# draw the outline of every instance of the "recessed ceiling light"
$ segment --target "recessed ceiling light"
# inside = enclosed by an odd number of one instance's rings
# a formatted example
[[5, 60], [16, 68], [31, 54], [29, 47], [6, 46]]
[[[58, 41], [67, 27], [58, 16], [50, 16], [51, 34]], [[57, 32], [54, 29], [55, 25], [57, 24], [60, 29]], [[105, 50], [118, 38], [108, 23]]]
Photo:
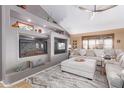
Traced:
[[28, 22], [31, 22], [31, 19], [27, 19]]

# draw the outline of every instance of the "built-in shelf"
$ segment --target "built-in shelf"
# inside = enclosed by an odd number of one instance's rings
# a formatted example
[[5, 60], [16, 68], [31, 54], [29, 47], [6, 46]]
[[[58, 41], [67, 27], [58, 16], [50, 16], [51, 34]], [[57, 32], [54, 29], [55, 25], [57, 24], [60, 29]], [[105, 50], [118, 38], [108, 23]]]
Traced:
[[[66, 55], [64, 54], [63, 53], [62, 57], [59, 55], [52, 55], [54, 48], [50, 48], [53, 46], [53, 38], [56, 36], [62, 38], [68, 38], [68, 36], [64, 34], [56, 34], [55, 32], [51, 33], [53, 32], [49, 29], [45, 28], [45, 29], [50, 30], [50, 33], [40, 33], [33, 31], [26, 31], [14, 28], [12, 28], [10, 23], [11, 21], [11, 17], [16, 17], [20, 19], [20, 18], [24, 20], [24, 21], [28, 21], [26, 19], [30, 17], [30, 18], [34, 24], [42, 27], [44, 25], [48, 25], [46, 26], [52, 27], [58, 30], [59, 29], [60, 31], [64, 31], [63, 29], [56, 24], [51, 23], [30, 13], [25, 10], [20, 8], [16, 6], [2, 6], [3, 8], [3, 15], [2, 15], [4, 19], [3, 20], [3, 27], [2, 31], [4, 36], [3, 35], [3, 40], [5, 40], [5, 42], [3, 42], [3, 52], [4, 50], [3, 56], [3, 60], [6, 62], [3, 62], [3, 65], [5, 65], [5, 68], [3, 70], [3, 77], [6, 77], [2, 80], [7, 84], [9, 84], [25, 78], [31, 75], [39, 72], [45, 69], [46, 68], [50, 67], [57, 64], [65, 59], [66, 59]], [[23, 62], [25, 60], [19, 60], [19, 34], [24, 34], [36, 36], [43, 38], [41, 37], [49, 37], [50, 38], [48, 44], [50, 44], [48, 48], [49, 53], [47, 56], [41, 57], [46, 59], [43, 59], [46, 60], [48, 61], [49, 60], [52, 62], [46, 62], [45, 65], [41, 65], [34, 68], [28, 68], [22, 71], [16, 72], [15, 73], [14, 67], [15, 69], [16, 65], [21, 64], [17, 61], [21, 61]], [[49, 36], [49, 34], [51, 34], [50, 37]], [[9, 51], [10, 53], [7, 52]]]
[[34, 31], [22, 30], [18, 28], [11, 28], [11, 31], [15, 31], [19, 34], [26, 35], [36, 36], [42, 38], [40, 37], [47, 38], [48, 38], [49, 34], [50, 33], [39, 33]]
[[64, 29], [58, 25], [54, 23], [49, 22], [37, 16], [36, 16], [25, 10], [16, 6], [9, 6], [11, 10], [10, 14], [11, 12], [11, 17], [14, 17], [25, 20], [26, 22], [27, 20], [27, 19], [29, 16], [32, 21], [33, 22], [40, 25], [40, 26], [47, 25], [47, 27], [51, 27], [56, 29], [60, 29], [60, 30], [64, 31]]

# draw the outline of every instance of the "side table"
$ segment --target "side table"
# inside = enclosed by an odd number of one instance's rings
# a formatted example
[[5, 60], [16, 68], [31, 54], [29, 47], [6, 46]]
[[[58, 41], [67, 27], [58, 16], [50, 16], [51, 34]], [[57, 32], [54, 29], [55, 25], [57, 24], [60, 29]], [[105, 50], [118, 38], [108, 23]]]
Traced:
[[104, 64], [105, 59], [103, 58], [102, 57], [101, 64], [101, 75], [105, 75], [105, 62]]
[[102, 57], [101, 66], [101, 74], [104, 75], [105, 75], [106, 71], [105, 73], [105, 67], [107, 63], [109, 63], [114, 64], [112, 63], [116, 62], [115, 59], [109, 59], [111, 60], [103, 58]]

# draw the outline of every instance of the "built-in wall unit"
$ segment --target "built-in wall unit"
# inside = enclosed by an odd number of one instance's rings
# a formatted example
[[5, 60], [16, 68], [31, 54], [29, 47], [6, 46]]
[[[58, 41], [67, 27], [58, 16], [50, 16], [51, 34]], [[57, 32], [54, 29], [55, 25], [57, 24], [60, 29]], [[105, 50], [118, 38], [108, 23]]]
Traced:
[[[2, 80], [2, 20], [1, 22], [2, 18], [2, 15], [0, 15], [0, 81]], [[0, 14], [2, 13], [1, 6], [0, 7]]]
[[[68, 58], [68, 51], [69, 35], [64, 29], [52, 21], [53, 22], [49, 22], [43, 18], [36, 15], [35, 15], [28, 10], [19, 6], [1, 6], [2, 10], [2, 25], [3, 23], [2, 30], [2, 36], [3, 34], [2, 40], [4, 41], [3, 43], [2, 56], [2, 62], [4, 66], [2, 76], [3, 76], [3, 80], [5, 84], [9, 84], [25, 78], [42, 70], [48, 67], [55, 65], [60, 62]], [[56, 54], [55, 49], [57, 46], [59, 53], [57, 52]], [[1, 47], [0, 50], [1, 52]], [[57, 41], [57, 45], [56, 43]]]

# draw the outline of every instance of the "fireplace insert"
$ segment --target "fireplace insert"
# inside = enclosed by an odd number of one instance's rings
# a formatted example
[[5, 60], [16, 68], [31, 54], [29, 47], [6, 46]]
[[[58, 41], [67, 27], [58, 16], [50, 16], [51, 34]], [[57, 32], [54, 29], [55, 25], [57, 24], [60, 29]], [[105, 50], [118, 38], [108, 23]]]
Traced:
[[19, 57], [21, 58], [25, 57], [34, 56], [38, 55], [47, 54], [47, 40], [43, 38], [37, 38], [29, 36], [25, 36], [21, 35], [19, 37]]

